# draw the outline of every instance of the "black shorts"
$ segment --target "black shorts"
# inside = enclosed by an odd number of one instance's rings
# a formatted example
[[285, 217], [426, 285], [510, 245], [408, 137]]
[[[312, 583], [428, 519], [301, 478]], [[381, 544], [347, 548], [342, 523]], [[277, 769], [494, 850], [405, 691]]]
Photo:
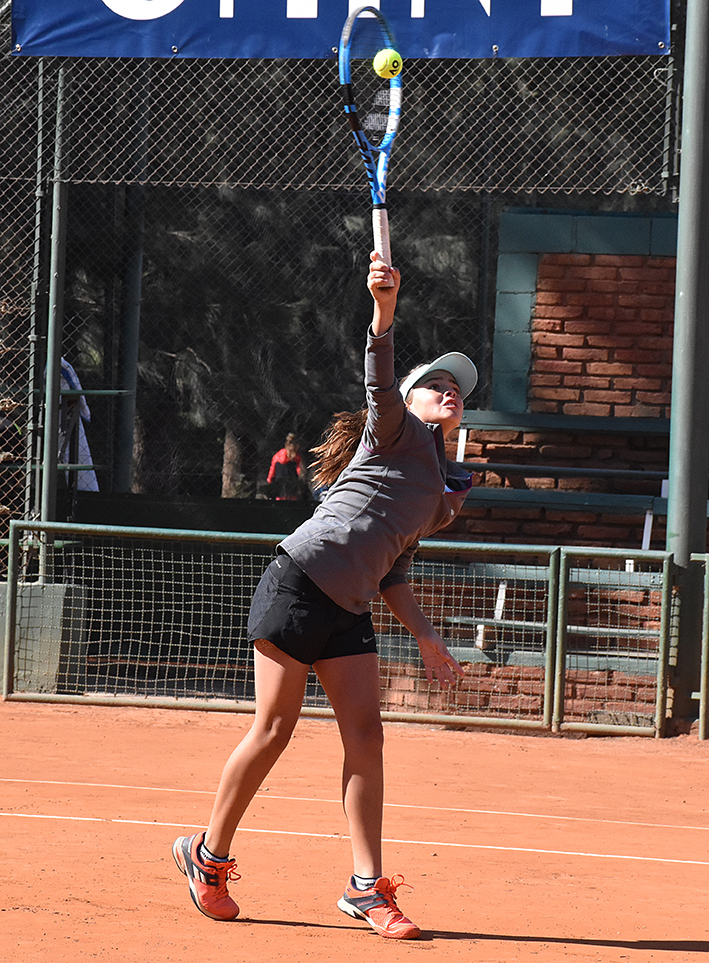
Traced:
[[376, 652], [376, 640], [370, 613], [356, 614], [343, 609], [318, 588], [287, 554], [280, 554], [271, 562], [260, 580], [252, 600], [247, 628], [248, 640], [265, 639], [290, 656], [303, 664], [310, 665], [319, 660]]

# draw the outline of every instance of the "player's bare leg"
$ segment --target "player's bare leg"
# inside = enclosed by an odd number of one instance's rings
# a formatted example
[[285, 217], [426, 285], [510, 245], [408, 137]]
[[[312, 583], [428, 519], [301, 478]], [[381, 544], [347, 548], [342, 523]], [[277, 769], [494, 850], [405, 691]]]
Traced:
[[344, 757], [342, 783], [343, 804], [349, 824], [353, 853], [355, 874], [367, 877], [380, 876], [382, 871], [381, 842], [383, 798], [383, 730], [380, 714], [380, 682], [378, 658], [375, 653], [321, 660], [313, 666], [334, 710], [344, 748]]
[[215, 801], [208, 831], [189, 837], [179, 837], [173, 845], [173, 856], [180, 871], [187, 877], [192, 900], [203, 914], [215, 920], [232, 921], [239, 915], [239, 907], [229, 893], [228, 884], [238, 878], [235, 861], [229, 857], [231, 841], [242, 815], [266, 776], [289, 741], [299, 715], [309, 668], [281, 652], [269, 643], [258, 640], [255, 649], [256, 713], [251, 729], [229, 758], [224, 768]]
[[232, 839], [241, 818], [263, 781], [287, 745], [300, 715], [309, 667], [295, 660], [265, 640], [256, 640], [254, 652], [254, 671], [256, 698], [256, 710], [252, 727], [230, 756], [224, 768], [216, 796], [206, 838], [206, 846], [214, 855], [228, 856]]
[[318, 661], [314, 668], [335, 712], [345, 752], [342, 784], [344, 809], [349, 823], [353, 854], [354, 872], [337, 907], [354, 918], [364, 920], [383, 937], [398, 939], [413, 939], [420, 936], [420, 929], [402, 914], [395, 902], [395, 891], [403, 877], [391, 878], [383, 877], [381, 845], [383, 798], [383, 730], [380, 714], [380, 676], [377, 656], [373, 653]]

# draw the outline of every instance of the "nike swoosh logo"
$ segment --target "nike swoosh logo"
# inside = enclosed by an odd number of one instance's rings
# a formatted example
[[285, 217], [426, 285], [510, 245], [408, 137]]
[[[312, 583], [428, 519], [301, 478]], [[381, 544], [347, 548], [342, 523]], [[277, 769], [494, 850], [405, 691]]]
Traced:
[[373, 635], [373, 637], [365, 639], [363, 639], [363, 644], [369, 644], [374, 642], [375, 641], [375, 637]]

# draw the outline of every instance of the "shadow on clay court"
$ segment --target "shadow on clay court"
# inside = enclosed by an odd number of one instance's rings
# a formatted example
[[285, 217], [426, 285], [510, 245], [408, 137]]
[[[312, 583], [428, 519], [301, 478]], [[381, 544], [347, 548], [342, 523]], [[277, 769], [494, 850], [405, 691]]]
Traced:
[[[621, 948], [631, 950], [645, 950], [673, 952], [688, 952], [705, 953], [709, 952], [709, 941], [639, 940], [635, 941], [550, 937], [543, 936], [490, 934], [460, 931], [424, 930], [418, 942], [431, 942], [437, 940], [460, 941], [487, 941], [496, 942], [553, 944]], [[282, 926], [304, 928], [348, 930], [358, 931], [376, 936], [374, 932], [363, 925], [329, 924], [298, 921], [263, 919], [253, 919], [244, 916], [234, 923], [248, 923], [254, 925]]]
[[701, 953], [709, 952], [709, 941], [665, 940], [623, 940], [583, 939], [537, 936], [522, 936], [491, 934], [475, 934], [440, 931], [433, 931], [431, 937], [451, 940], [464, 939], [469, 939], [519, 943], [534, 943], [565, 944], [577, 946], [592, 946], [621, 948], [631, 950], [646, 950], [676, 952], [680, 951]]
[[353, 930], [362, 929], [364, 932], [364, 923], [360, 927], [356, 924], [349, 925], [345, 923], [337, 924], [315, 923], [304, 920], [279, 920], [258, 918], [258, 919], [241, 916], [237, 919], [231, 922], [235, 925], [247, 924], [253, 925], [282, 926], [292, 928], [302, 928], [336, 930]]
[[[333, 930], [348, 930], [354, 932], [359, 932], [379, 938], [376, 933], [364, 923], [356, 923], [349, 924], [344, 922], [335, 924], [317, 923], [299, 920], [295, 921], [288, 920], [256, 919], [245, 917], [233, 921], [235, 925], [247, 923], [253, 925], [284, 926], [288, 927]], [[435, 939], [464, 940], [494, 939], [494, 937], [482, 937], [478, 934], [461, 932], [429, 931], [423, 931], [420, 938], [417, 942], [429, 942]], [[506, 941], [512, 937], [500, 937]]]

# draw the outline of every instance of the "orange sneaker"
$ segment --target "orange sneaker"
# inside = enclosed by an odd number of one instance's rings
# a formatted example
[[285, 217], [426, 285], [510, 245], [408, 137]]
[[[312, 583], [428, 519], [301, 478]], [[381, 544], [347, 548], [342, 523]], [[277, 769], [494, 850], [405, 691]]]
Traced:
[[342, 898], [338, 902], [339, 909], [353, 918], [365, 920], [378, 933], [383, 937], [397, 939], [418, 939], [421, 934], [420, 929], [402, 914], [395, 902], [396, 889], [405, 882], [403, 876], [395, 876], [390, 879], [383, 877], [378, 879], [373, 887], [366, 890], [358, 890], [351, 879]]
[[233, 859], [226, 861], [201, 860], [198, 849], [205, 839], [205, 832], [188, 837], [180, 837], [173, 843], [172, 852], [178, 868], [188, 879], [191, 897], [198, 910], [212, 919], [222, 921], [230, 921], [236, 919], [239, 913], [239, 907], [229, 895], [226, 882], [239, 880], [240, 876], [235, 872], [236, 864]]

